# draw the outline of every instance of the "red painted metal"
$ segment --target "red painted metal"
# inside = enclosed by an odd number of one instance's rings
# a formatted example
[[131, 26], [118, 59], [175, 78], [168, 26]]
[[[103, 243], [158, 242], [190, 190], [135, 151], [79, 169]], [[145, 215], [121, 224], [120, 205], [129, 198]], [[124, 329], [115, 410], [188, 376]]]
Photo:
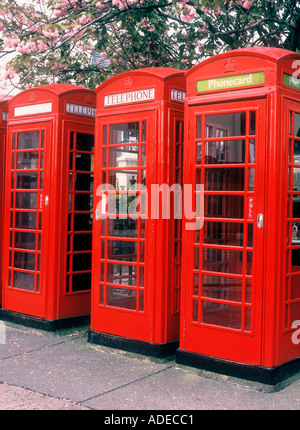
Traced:
[[4, 284], [3, 305], [4, 310], [48, 320], [56, 320], [90, 314], [91, 248], [94, 118], [96, 96], [94, 91], [71, 85], [57, 85], [39, 87], [24, 91], [13, 98], [9, 104], [8, 137], [6, 168], [6, 187], [5, 200], [3, 280]]
[[160, 68], [150, 68], [123, 73], [105, 82], [96, 90], [97, 94], [94, 207], [101, 212], [104, 204], [98, 187], [107, 182], [115, 187], [112, 194], [120, 204], [123, 198], [131, 199], [148, 197], [148, 219], [142, 203], [135, 215], [129, 214], [130, 210], [125, 208], [114, 220], [109, 216], [105, 219], [94, 220], [93, 229], [93, 270], [91, 328], [93, 332], [159, 345], [179, 340], [180, 220], [174, 220], [173, 211], [170, 219], [151, 219], [151, 184], [181, 184], [183, 128], [183, 112], [185, 92], [185, 80], [183, 72], [174, 69]]
[[[3, 238], [3, 221], [4, 199], [4, 194], [5, 188], [4, 184], [5, 174], [5, 164], [6, 142], [7, 127], [8, 109], [8, 102], [11, 97], [5, 96], [0, 96], [0, 191], [1, 189], [0, 196], [0, 218], [1, 234], [1, 238]], [[2, 265], [0, 265], [0, 307], [2, 303]], [[2, 261], [2, 254], [3, 250], [2, 247], [3, 241], [2, 239], [0, 249], [0, 261]]]
[[184, 182], [204, 183], [204, 225], [200, 231], [186, 231], [187, 218], [183, 221], [182, 293], [180, 350], [231, 361], [272, 368], [300, 356], [299, 345], [294, 341], [298, 334], [292, 326], [300, 323], [300, 219], [299, 203], [300, 197], [299, 167], [300, 89], [298, 74], [300, 54], [274, 48], [250, 48], [237, 50], [218, 55], [202, 62], [187, 72], [187, 93], [185, 117]]

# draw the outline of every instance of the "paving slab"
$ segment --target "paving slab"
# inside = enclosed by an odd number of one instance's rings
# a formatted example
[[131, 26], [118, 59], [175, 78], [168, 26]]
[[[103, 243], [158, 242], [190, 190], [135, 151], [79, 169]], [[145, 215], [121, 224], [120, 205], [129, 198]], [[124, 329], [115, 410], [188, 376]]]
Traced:
[[155, 360], [147, 357], [89, 343], [87, 339], [88, 327], [60, 331], [52, 333], [6, 322], [4, 336], [3, 325], [0, 346], [0, 409], [34, 409], [73, 410], [78, 409], [107, 411], [112, 410], [182, 411], [189, 410], [300, 410], [300, 379], [296, 379], [278, 392], [267, 392], [256, 386], [250, 387], [242, 381], [177, 365], [173, 358], [162, 360]]

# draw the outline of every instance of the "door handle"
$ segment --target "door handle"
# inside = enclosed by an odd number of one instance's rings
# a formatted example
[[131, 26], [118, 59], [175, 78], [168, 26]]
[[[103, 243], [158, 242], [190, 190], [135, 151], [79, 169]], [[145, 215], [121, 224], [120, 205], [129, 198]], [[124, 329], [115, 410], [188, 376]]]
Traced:
[[99, 209], [96, 209], [95, 212], [95, 220], [99, 220], [100, 216], [100, 212]]
[[49, 202], [49, 197], [47, 196], [49, 195], [45, 196], [45, 206], [48, 206]]
[[258, 228], [262, 228], [263, 226], [263, 214], [258, 214], [257, 219], [257, 226]]

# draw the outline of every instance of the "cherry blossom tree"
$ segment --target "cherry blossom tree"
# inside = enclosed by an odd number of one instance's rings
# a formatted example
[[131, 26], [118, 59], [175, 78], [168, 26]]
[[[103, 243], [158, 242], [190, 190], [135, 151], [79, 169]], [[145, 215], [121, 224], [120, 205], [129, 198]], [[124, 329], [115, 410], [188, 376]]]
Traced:
[[94, 88], [111, 75], [135, 68], [159, 66], [187, 69], [206, 57], [228, 50], [253, 45], [276, 46], [296, 51], [300, 41], [300, 2], [296, 0], [281, 1], [277, 0], [183, 0], [176, 2], [172, 0], [33, 0], [23, 3], [24, 0], [1, 0], [0, 11], [0, 60], [8, 56], [12, 56], [1, 73], [0, 85], [11, 82], [20, 89], [53, 82], [69, 82]]

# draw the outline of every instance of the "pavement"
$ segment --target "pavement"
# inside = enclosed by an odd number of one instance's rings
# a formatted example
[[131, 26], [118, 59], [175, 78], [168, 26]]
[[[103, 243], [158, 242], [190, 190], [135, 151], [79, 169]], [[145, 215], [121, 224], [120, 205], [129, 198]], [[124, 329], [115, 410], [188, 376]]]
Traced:
[[244, 381], [200, 371], [177, 365], [173, 357], [161, 360], [89, 343], [87, 340], [88, 326], [84, 326], [52, 332], [48, 332], [13, 323], [0, 321], [0, 410], [79, 410], [124, 411], [171, 411], [175, 412], [213, 410], [300, 410], [300, 378], [295, 378], [280, 390], [271, 392], [258, 385], [250, 385]]

